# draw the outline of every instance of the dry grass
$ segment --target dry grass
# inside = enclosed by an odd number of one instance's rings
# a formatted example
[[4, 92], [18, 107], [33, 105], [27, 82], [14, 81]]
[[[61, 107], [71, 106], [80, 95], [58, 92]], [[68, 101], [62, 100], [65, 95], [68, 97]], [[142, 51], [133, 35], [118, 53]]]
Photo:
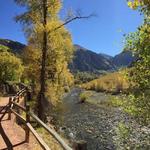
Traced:
[[105, 92], [103, 91], [108, 92], [117, 93], [125, 91], [129, 88], [129, 84], [126, 78], [125, 79], [124, 71], [119, 71], [121, 72], [110, 73], [92, 81], [82, 85], [82, 88], [84, 88], [88, 90], [93, 90], [99, 92]]
[[89, 91], [85, 91], [83, 92], [79, 95], [80, 101], [81, 102], [85, 102], [91, 95], [92, 97], [92, 93]]
[[45, 132], [45, 129], [41, 128], [39, 128], [35, 130], [40, 134], [43, 139], [51, 149], [52, 150], [63, 150], [63, 149], [60, 144], [56, 141], [57, 140], [53, 138], [52, 135], [48, 134], [46, 130]]

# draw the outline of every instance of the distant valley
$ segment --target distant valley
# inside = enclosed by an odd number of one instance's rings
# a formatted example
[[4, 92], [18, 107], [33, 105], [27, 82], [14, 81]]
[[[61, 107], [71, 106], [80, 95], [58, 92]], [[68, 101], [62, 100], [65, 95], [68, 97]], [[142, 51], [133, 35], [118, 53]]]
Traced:
[[[106, 54], [99, 54], [85, 48], [79, 45], [74, 45], [75, 49], [74, 56], [72, 61], [69, 65], [69, 67], [72, 73], [83, 72], [91, 73], [100, 74], [103, 72], [107, 72], [107, 71], [111, 72], [117, 70], [122, 67], [126, 67], [130, 65], [135, 59], [132, 55], [133, 54], [129, 51], [122, 52], [114, 57], [110, 56]], [[21, 53], [26, 46], [26, 45], [23, 44], [19, 42], [10, 40], [2, 39], [0, 39], [0, 45], [6, 46], [7, 47], [12, 50], [13, 53], [17, 54], [21, 54]]]

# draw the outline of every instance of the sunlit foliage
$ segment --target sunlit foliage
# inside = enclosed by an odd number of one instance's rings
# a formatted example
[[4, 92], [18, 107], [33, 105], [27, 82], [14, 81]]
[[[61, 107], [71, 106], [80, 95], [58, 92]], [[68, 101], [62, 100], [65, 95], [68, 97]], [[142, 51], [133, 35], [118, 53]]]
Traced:
[[104, 91], [114, 93], [119, 93], [127, 90], [129, 86], [129, 84], [125, 77], [124, 78], [123, 72], [118, 72], [114, 73], [109, 73], [103, 76], [102, 76], [98, 79], [96, 79], [88, 83], [83, 84], [82, 87], [89, 90], [94, 90], [98, 92], [102, 92]]
[[135, 7], [138, 7], [140, 12], [144, 14], [144, 23], [139, 27], [135, 33], [130, 33], [127, 37], [126, 44], [126, 48], [132, 50], [136, 56], [137, 57], [137, 61], [133, 63], [131, 70], [128, 73], [128, 77], [131, 83], [132, 94], [133, 94], [131, 101], [132, 101], [134, 106], [136, 109], [135, 113], [136, 117], [142, 121], [142, 123], [147, 124], [150, 122], [150, 41], [150, 19], [149, 15], [150, 5], [150, 1], [148, 0], [139, 1], [135, 0], [135, 1], [129, 3], [130, 6], [134, 4], [138, 6]]
[[3, 83], [7, 81], [20, 81], [23, 71], [23, 68], [21, 60], [15, 56], [15, 55], [10, 52], [9, 48], [4, 46], [0, 45], [0, 83]]
[[150, 0], [128, 0], [128, 6], [133, 9], [137, 9], [143, 13], [147, 16], [149, 16], [150, 14]]
[[[46, 52], [45, 63], [44, 77], [43, 82], [45, 82], [46, 95], [51, 102], [55, 102], [59, 100], [62, 95], [64, 91], [64, 86], [70, 86], [73, 82], [73, 77], [68, 68], [68, 64], [72, 57], [73, 51], [72, 41], [70, 33], [66, 30], [64, 26], [56, 30], [55, 31], [56, 27], [60, 26], [64, 23], [59, 19], [59, 13], [63, 3], [59, 0], [50, 0], [44, 1], [38, 0], [16, 0], [17, 3], [26, 7], [28, 11], [21, 15], [16, 17], [17, 21], [20, 21], [24, 26], [24, 30], [28, 38], [28, 48], [24, 52], [24, 60], [26, 63], [26, 77], [33, 83], [36, 88], [36, 90], [40, 92], [41, 72], [43, 58], [42, 58], [44, 51]], [[46, 16], [44, 19], [43, 5], [46, 1]], [[45, 46], [44, 44], [43, 37], [44, 33], [46, 36], [45, 42], [46, 40]], [[43, 45], [45, 47], [43, 50]]]

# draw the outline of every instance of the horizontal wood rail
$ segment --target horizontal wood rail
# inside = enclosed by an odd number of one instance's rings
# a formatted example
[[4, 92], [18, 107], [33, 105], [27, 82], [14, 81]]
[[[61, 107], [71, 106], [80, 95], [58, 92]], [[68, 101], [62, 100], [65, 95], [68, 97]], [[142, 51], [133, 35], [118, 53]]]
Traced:
[[18, 117], [20, 119], [25, 123], [26, 123], [26, 120], [20, 115], [12, 109], [11, 108], [11, 112], [15, 114], [17, 118]]
[[[40, 136], [32, 126], [30, 123], [30, 119], [31, 117], [40, 125], [51, 135], [58, 141], [64, 150], [73, 150], [61, 137], [55, 130], [49, 127], [42, 121], [32, 112], [31, 113], [30, 108], [26, 101], [26, 99], [24, 100], [25, 102], [25, 107], [18, 104], [19, 100], [19, 98], [23, 95], [29, 91], [27, 90], [29, 89], [25, 88], [21, 90], [13, 97], [10, 97], [9, 101], [9, 105], [8, 103], [7, 108], [9, 108], [9, 119], [11, 119], [11, 113], [15, 114], [17, 118], [19, 118], [26, 127], [25, 128], [25, 136], [26, 142], [29, 142], [29, 132], [33, 132], [32, 133], [36, 139], [39, 143], [41, 147], [45, 150], [52, 150], [49, 147]], [[26, 115], [26, 117], [24, 118], [16, 111], [16, 107], [18, 111], [19, 110], [24, 111]]]
[[7, 104], [7, 105], [3, 107], [0, 111], [0, 113], [4, 110], [5, 110], [6, 107], [9, 107], [9, 104]]
[[27, 126], [35, 137], [43, 149], [47, 150], [51, 150], [50, 149], [48, 146], [38, 134], [31, 125], [30, 123], [26, 123]]
[[20, 109], [24, 111], [26, 111], [26, 108], [20, 105], [13, 101], [10, 103], [12, 104]]
[[31, 112], [29, 112], [29, 115], [36, 120], [37, 124], [38, 123], [50, 134], [58, 141], [65, 150], [72, 150], [72, 148], [68, 146], [56, 131], [49, 127], [43, 122], [34, 114]]
[[[10, 105], [9, 104], [7, 105], [4, 107], [3, 106], [2, 112], [1, 110], [2, 116], [0, 117], [0, 121], [3, 119], [6, 114], [10, 109]], [[3, 109], [4, 111], [2, 114]], [[9, 115], [8, 114], [8, 116], [9, 116]]]

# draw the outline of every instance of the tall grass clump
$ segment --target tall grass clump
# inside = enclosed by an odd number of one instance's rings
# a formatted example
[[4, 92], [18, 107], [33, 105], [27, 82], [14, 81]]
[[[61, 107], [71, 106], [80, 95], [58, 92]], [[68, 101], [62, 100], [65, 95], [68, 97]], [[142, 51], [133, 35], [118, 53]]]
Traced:
[[113, 73], [108, 73], [108, 74], [103, 76], [98, 79], [96, 79], [92, 81], [82, 85], [82, 87], [86, 89], [87, 90], [93, 90], [98, 92], [102, 92], [106, 91], [104, 92], [118, 93], [123, 92], [127, 90], [129, 86], [129, 84], [123, 72], [117, 72]]

